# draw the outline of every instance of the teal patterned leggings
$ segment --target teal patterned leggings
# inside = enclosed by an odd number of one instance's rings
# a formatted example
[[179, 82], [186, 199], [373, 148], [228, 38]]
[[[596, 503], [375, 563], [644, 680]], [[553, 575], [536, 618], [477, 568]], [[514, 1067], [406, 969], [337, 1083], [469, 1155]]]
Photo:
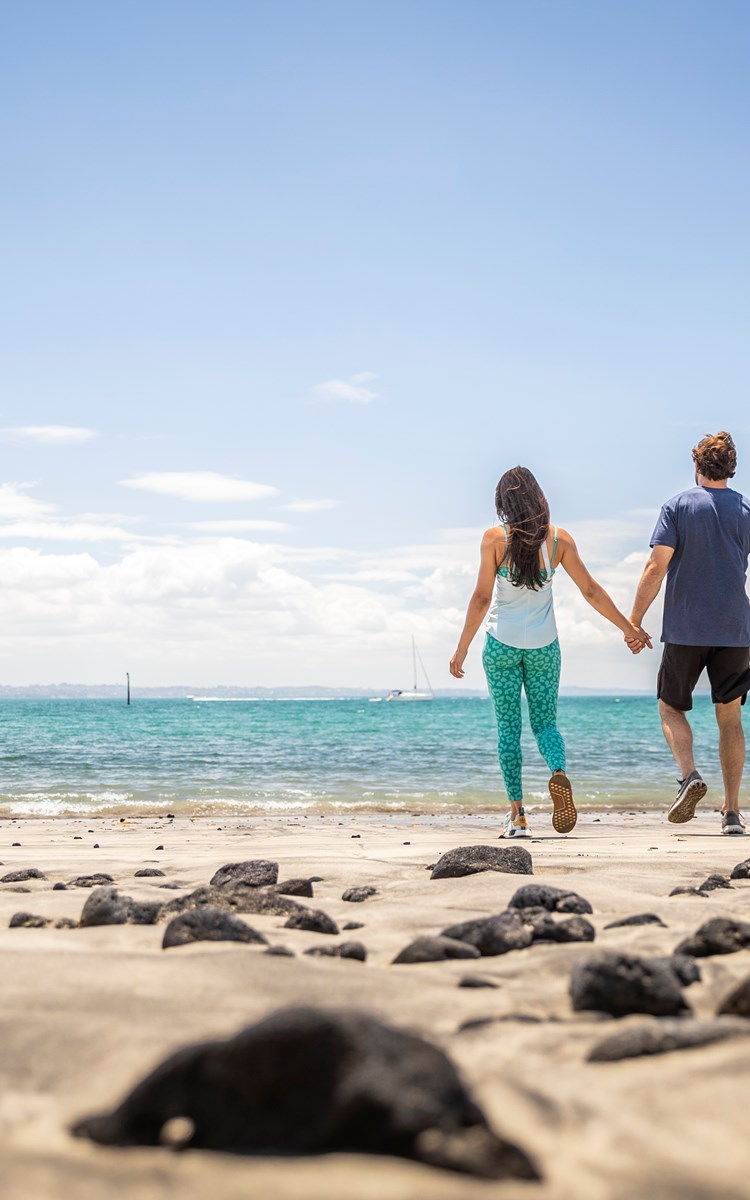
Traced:
[[497, 720], [499, 761], [509, 801], [520, 802], [523, 798], [521, 736], [522, 725], [521, 704], [521, 688], [525, 690], [528, 702], [530, 723], [540, 751], [551, 772], [565, 769], [565, 744], [556, 726], [561, 657], [558, 639], [544, 647], [533, 649], [520, 649], [503, 644], [488, 633], [483, 652], [483, 664]]

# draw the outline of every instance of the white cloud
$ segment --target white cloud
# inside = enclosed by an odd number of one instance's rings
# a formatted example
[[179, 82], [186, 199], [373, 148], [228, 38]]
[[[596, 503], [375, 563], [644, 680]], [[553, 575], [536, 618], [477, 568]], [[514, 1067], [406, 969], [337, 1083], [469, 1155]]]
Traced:
[[281, 506], [281, 510], [300, 513], [309, 513], [329, 510], [337, 507], [340, 502], [332, 499], [310, 499], [306, 500], [294, 501]]
[[55, 506], [46, 503], [26, 494], [28, 490], [36, 485], [29, 483], [17, 483], [9, 482], [0, 485], [0, 520], [17, 520], [34, 519], [47, 516], [55, 511]]
[[69, 521], [35, 521], [18, 521], [7, 524], [0, 523], [0, 539], [11, 539], [53, 540], [94, 542], [113, 541], [135, 541], [133, 533], [119, 527], [97, 522]]
[[97, 437], [98, 433], [90, 428], [61, 425], [31, 425], [25, 426], [0, 428], [0, 436], [5, 440], [20, 441], [24, 440], [40, 443], [60, 445], [72, 445], [85, 443]]
[[286, 531], [291, 527], [286, 523], [272, 520], [252, 519], [230, 519], [226, 520], [191, 522], [187, 527], [199, 532], [226, 534], [236, 534], [248, 532], [281, 532]]
[[[113, 515], [60, 517], [54, 508], [28, 495], [29, 484], [0, 484], [0, 590], [3, 618], [0, 628], [0, 655], [6, 682], [99, 681], [119, 678], [126, 663], [142, 683], [334, 684], [382, 687], [403, 685], [410, 672], [410, 636], [414, 634], [434, 686], [453, 686], [447, 668], [476, 578], [481, 528], [439, 530], [420, 543], [365, 550], [254, 540], [244, 534], [283, 532], [282, 522], [240, 519], [186, 523], [178, 540], [135, 535]], [[651, 688], [659, 653], [630, 658], [618, 632], [598, 617], [561, 570], [555, 585], [555, 602], [563, 651], [564, 683], [587, 686]], [[641, 540], [627, 515], [610, 523], [617, 536], [606, 538], [598, 521], [580, 530], [601, 557], [593, 572], [625, 612], [629, 607], [647, 550], [633, 547]], [[100, 562], [90, 553], [3, 545], [1, 540], [15, 537], [110, 544]], [[483, 688], [480, 630], [467, 661], [466, 687]], [[660, 616], [656, 605], [645, 627], [658, 636]]]
[[216, 502], [256, 500], [276, 494], [277, 488], [209, 471], [184, 472], [145, 473], [119, 482], [124, 486], [196, 502]]
[[366, 386], [378, 377], [370, 372], [362, 372], [350, 376], [345, 379], [331, 379], [314, 386], [311, 390], [311, 401], [319, 403], [369, 404], [378, 398], [378, 393]]

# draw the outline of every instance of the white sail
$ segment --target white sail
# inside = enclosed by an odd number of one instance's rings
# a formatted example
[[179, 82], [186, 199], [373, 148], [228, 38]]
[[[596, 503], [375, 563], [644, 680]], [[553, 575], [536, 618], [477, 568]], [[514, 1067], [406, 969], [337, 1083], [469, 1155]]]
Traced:
[[[413, 690], [392, 689], [386, 696], [386, 701], [431, 701], [434, 697], [431, 685], [427, 673], [416, 645], [414, 637], [412, 635], [413, 683]], [[420, 691], [418, 687], [417, 660], [422, 669], [429, 691]]]

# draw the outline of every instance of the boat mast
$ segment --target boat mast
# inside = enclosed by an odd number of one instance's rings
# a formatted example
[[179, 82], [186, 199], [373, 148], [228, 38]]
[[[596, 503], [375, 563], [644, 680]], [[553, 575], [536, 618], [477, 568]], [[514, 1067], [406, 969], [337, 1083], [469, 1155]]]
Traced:
[[414, 682], [414, 686], [413, 690], [417, 692], [417, 670], [416, 645], [414, 635], [412, 635], [413, 672]]

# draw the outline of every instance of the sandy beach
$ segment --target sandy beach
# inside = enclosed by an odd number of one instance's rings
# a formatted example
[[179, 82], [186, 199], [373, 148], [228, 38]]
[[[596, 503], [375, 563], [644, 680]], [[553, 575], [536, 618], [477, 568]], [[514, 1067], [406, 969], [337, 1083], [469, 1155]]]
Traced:
[[[572, 1009], [568, 985], [573, 964], [601, 949], [665, 956], [711, 916], [750, 920], [750, 880], [703, 895], [668, 895], [676, 885], [699, 885], [711, 872], [726, 875], [750, 853], [747, 839], [717, 837], [718, 817], [707, 808], [695, 821], [677, 830], [656, 814], [603, 813], [585, 818], [568, 838], [554, 836], [547, 817], [537, 815], [530, 842], [534, 877], [488, 871], [459, 878], [431, 879], [429, 868], [447, 849], [480, 844], [497, 846], [497, 821], [489, 817], [282, 816], [247, 819], [59, 819], [3, 821], [0, 830], [1, 874], [35, 868], [47, 878], [0, 884], [0, 935], [2, 1044], [0, 1118], [4, 1198], [121, 1197], [201, 1199], [210, 1194], [290, 1198], [532, 1197], [577, 1200], [685, 1197], [737, 1200], [746, 1194], [747, 1150], [741, 1114], [750, 1072], [750, 1041], [740, 1036], [701, 1048], [612, 1062], [586, 1062], [590, 1049], [608, 1032], [654, 1019], [632, 1015], [621, 1020]], [[189, 1042], [228, 1035], [283, 1006], [300, 1003], [365, 1010], [429, 1039], [448, 1053], [495, 1128], [530, 1153], [544, 1178], [541, 1183], [487, 1182], [401, 1160], [344, 1154], [292, 1159], [258, 1159], [200, 1151], [103, 1148], [68, 1134], [72, 1121], [113, 1105], [164, 1056]], [[261, 945], [203, 942], [162, 950], [163, 925], [118, 925], [87, 928], [8, 928], [14, 912], [77, 920], [90, 891], [75, 886], [53, 891], [53, 884], [96, 872], [110, 873], [119, 891], [143, 901], [167, 901], [207, 883], [219, 866], [249, 859], [275, 859], [281, 879], [319, 875], [311, 902], [340, 924], [359, 920], [364, 927], [335, 939], [284, 927], [284, 916], [249, 914], [242, 919], [295, 957], [268, 956]], [[592, 904], [595, 943], [539, 944], [498, 956], [394, 966], [391, 961], [415, 936], [436, 934], [459, 921], [500, 913], [518, 887], [531, 882], [575, 890]], [[684, 991], [696, 1018], [711, 1018], [732, 988], [750, 974], [750, 950], [698, 959], [702, 978]], [[309, 947], [354, 937], [365, 943], [367, 962], [303, 955]], [[665, 924], [604, 929], [609, 922], [644, 911], [657, 914]], [[341, 893], [353, 885], [372, 885], [378, 892], [363, 903], [344, 902]], [[495, 989], [457, 986], [468, 973], [496, 983]], [[133, 878], [136, 869], [161, 869], [165, 877]]]

